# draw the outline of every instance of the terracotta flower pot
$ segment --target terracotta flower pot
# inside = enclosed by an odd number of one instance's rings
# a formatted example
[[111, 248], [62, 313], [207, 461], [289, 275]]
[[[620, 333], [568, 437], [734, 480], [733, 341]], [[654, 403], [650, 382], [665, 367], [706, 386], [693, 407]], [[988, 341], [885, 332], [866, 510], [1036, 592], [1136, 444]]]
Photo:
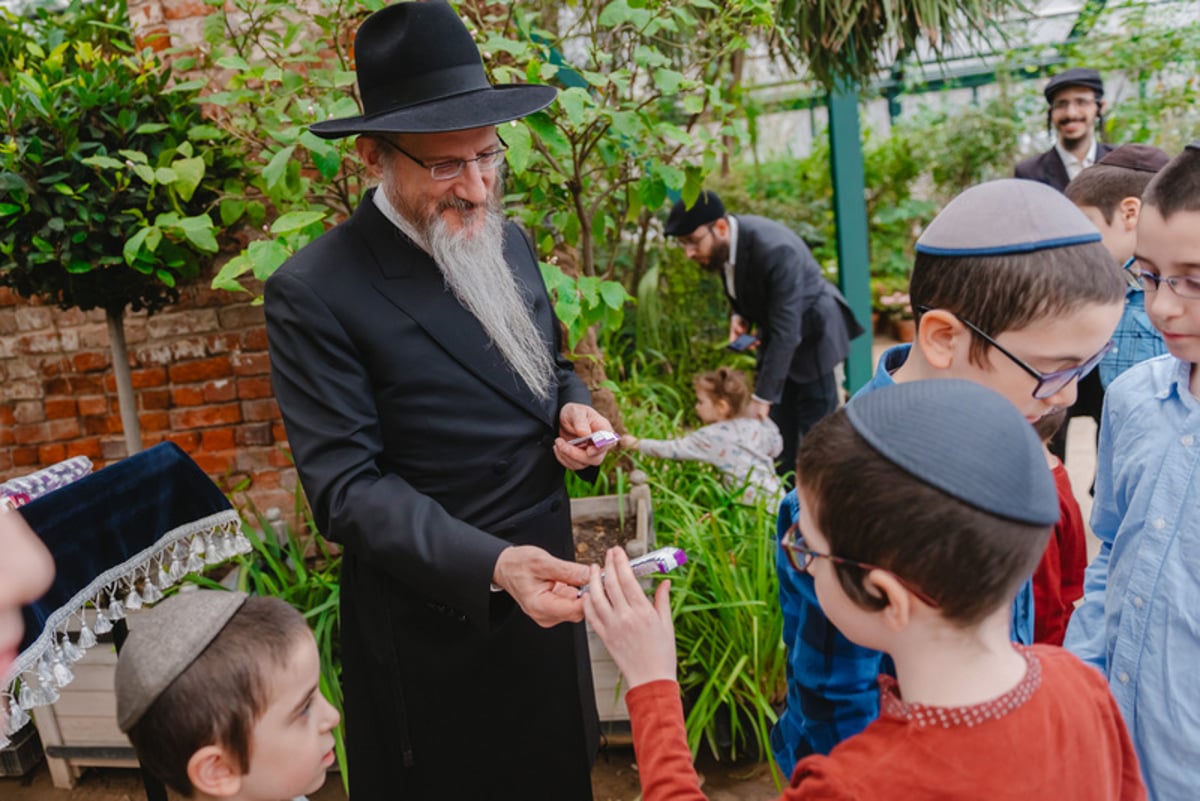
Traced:
[[892, 320], [892, 328], [895, 338], [901, 342], [908, 343], [913, 341], [915, 336], [915, 320], [910, 318], [897, 318]]

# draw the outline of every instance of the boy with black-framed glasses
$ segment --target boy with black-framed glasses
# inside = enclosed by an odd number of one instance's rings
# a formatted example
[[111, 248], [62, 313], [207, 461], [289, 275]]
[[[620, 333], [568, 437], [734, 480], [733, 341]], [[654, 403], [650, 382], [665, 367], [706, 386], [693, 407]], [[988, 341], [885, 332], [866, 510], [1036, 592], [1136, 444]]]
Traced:
[[[936, 217], [919, 240], [909, 293], [918, 315], [915, 344], [896, 346], [883, 354], [875, 375], [856, 398], [890, 385], [939, 378], [961, 378], [1001, 393], [1030, 423], [1075, 401], [1077, 380], [1105, 349], [1122, 310], [1124, 281], [1119, 267], [1101, 244], [1101, 234], [1071, 202], [1051, 188], [1035, 182], [1008, 179], [977, 185], [958, 196]], [[811, 578], [790, 569], [783, 549], [776, 556], [788, 659], [787, 705], [771, 734], [772, 752], [786, 774], [809, 753], [826, 753], [843, 740], [863, 730], [879, 714], [878, 675], [891, 669], [884, 654], [856, 643], [831, 623], [817, 601]], [[1033, 584], [1026, 582], [1014, 599], [1009, 630], [1014, 641], [1030, 645], [1034, 640], [1035, 621]], [[783, 500], [778, 523], [779, 537], [800, 517], [800, 504], [794, 492]], [[878, 490], [864, 481], [864, 496]]]
[[[782, 799], [982, 799], [1010, 801], [1055, 797], [1062, 801], [1133, 801], [1146, 798], [1130, 737], [1103, 679], [1062, 649], [1045, 645], [1026, 647], [1009, 642], [1009, 608], [1016, 592], [1044, 550], [1050, 525], [1059, 518], [1057, 494], [1037, 437], [1022, 416], [1002, 396], [970, 381], [929, 380], [884, 388], [858, 399], [816, 425], [800, 445], [797, 468], [802, 513], [784, 547], [806, 571], [830, 620], [856, 642], [892, 655], [897, 677], [880, 680], [881, 713], [864, 731], [840, 744], [829, 756], [811, 755], [798, 763]], [[585, 615], [624, 675], [644, 801], [703, 799], [688, 747], [676, 670], [668, 581], [661, 584], [651, 605], [619, 548], [608, 553], [604, 590], [585, 595]], [[599, 567], [592, 566], [591, 587], [601, 586]]]
[[1147, 317], [1162, 334], [1169, 353], [1132, 366], [1110, 385], [1105, 403], [1097, 463], [1096, 491], [1091, 523], [1102, 547], [1085, 574], [1084, 599], [1068, 627], [1065, 647], [1105, 672], [1137, 748], [1151, 799], [1193, 798], [1200, 780], [1200, 676], [1195, 667], [1200, 655], [1200, 432], [1200, 240], [1200, 143], [1197, 139], [1154, 177], [1144, 192], [1131, 274], [1143, 285]]

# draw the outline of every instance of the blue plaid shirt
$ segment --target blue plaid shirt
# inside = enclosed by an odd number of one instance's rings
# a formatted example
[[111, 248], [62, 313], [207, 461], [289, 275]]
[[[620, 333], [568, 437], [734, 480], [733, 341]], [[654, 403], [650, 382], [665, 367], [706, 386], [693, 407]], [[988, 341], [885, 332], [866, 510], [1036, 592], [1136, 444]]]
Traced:
[[1118, 376], [1137, 363], [1167, 353], [1166, 347], [1161, 335], [1151, 323], [1145, 310], [1144, 290], [1132, 286], [1127, 288], [1124, 310], [1113, 336], [1116, 349], [1106, 354], [1098, 366], [1100, 381], [1105, 388]]
[[[799, 516], [799, 500], [794, 489], [781, 502], [777, 524], [776, 564], [783, 620], [783, 635], [787, 651], [787, 705], [770, 734], [772, 753], [783, 771], [790, 776], [798, 760], [813, 753], [828, 754], [836, 744], [864, 730], [879, 714], [878, 678], [881, 672], [895, 674], [891, 660], [886, 654], [852, 643], [828, 620], [819, 606], [810, 574], [793, 570], [780, 544], [783, 534]], [[1013, 640], [1027, 645], [1033, 642], [1033, 600], [1031, 580], [1026, 582], [1014, 600], [1012, 626]], [[912, 345], [901, 345], [888, 349], [881, 357], [875, 375], [854, 397], [894, 384], [891, 373], [904, 364]]]

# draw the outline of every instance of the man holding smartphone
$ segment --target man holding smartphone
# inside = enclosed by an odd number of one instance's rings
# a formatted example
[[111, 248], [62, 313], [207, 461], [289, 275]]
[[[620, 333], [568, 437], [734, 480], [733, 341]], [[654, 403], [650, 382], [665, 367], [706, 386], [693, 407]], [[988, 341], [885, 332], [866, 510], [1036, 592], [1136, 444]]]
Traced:
[[[778, 222], [752, 215], [728, 215], [717, 193], [704, 190], [690, 208], [682, 200], [673, 205], [665, 226], [665, 235], [675, 238], [688, 257], [707, 271], [720, 275], [731, 306], [729, 339], [732, 350], [755, 348], [757, 371], [751, 409], [760, 418], [770, 417], [782, 432], [784, 444], [777, 469], [781, 476], [793, 472], [798, 442], [817, 421], [838, 407], [838, 389], [833, 371], [847, 357], [850, 341], [864, 332], [838, 290], [824, 276], [807, 246], [797, 234]], [[743, 339], [753, 331], [758, 341]]]

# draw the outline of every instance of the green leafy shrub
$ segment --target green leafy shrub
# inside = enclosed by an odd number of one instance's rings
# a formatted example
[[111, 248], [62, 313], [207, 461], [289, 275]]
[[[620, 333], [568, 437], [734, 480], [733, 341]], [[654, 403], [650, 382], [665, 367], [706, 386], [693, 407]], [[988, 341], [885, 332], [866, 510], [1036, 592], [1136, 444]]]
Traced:
[[[217, 134], [202, 118], [195, 91], [172, 85], [172, 71], [152, 53], [135, 53], [129, 40], [98, 24], [57, 26], [55, 17], [45, 15], [31, 22], [7, 18], [3, 34], [11, 44], [0, 72], [0, 105], [5, 135], [0, 150], [0, 281], [24, 296], [45, 296], [64, 307], [100, 308], [119, 316], [126, 305], [154, 312], [177, 300], [179, 283], [195, 276], [219, 247], [211, 211], [220, 182], [236, 170], [236, 163], [225, 150], [210, 143]], [[96, 23], [107, 8], [101, 4], [82, 15]], [[95, 31], [96, 41], [80, 37]]]

